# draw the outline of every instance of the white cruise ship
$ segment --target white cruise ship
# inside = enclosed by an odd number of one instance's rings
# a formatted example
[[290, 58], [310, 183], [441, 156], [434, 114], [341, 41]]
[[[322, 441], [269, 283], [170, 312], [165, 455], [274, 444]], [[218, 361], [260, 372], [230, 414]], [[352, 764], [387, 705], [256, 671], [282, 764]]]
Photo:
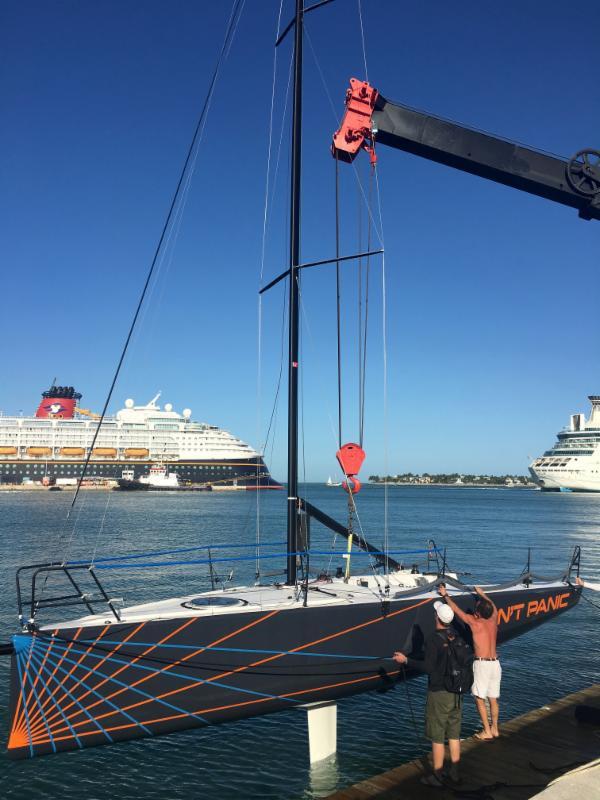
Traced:
[[582, 413], [571, 415], [569, 427], [564, 429], [557, 434], [557, 441], [552, 448], [533, 461], [529, 467], [533, 480], [545, 491], [557, 491], [562, 490], [600, 492], [600, 396], [593, 395], [588, 397], [591, 403], [591, 412], [588, 420]]
[[[127, 399], [124, 406], [115, 416], [105, 418], [94, 444], [86, 477], [119, 479], [124, 469], [132, 470], [136, 479], [148, 474], [152, 463], [165, 463], [183, 482], [209, 484], [216, 487], [235, 486], [251, 489], [282, 488], [271, 477], [261, 455], [234, 435], [213, 425], [192, 421], [190, 408], [178, 414], [170, 404], [158, 406], [159, 393], [146, 405], [135, 405], [133, 400]], [[16, 483], [79, 477], [97, 431], [99, 416], [77, 406], [81, 395], [71, 387], [53, 386], [44, 394], [34, 417], [0, 415], [0, 483]]]

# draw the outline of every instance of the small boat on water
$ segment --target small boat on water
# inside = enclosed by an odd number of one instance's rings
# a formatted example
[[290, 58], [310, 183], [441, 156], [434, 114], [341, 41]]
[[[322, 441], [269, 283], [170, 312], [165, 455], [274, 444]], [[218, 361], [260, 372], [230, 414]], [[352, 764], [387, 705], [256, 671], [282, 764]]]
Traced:
[[333, 481], [331, 476], [330, 475], [325, 483], [326, 487], [340, 487], [342, 484], [342, 482], [335, 482]]
[[163, 464], [153, 464], [148, 473], [137, 478], [133, 469], [123, 470], [121, 477], [117, 481], [119, 490], [132, 491], [210, 491], [213, 487], [209, 484], [195, 486], [191, 485], [184, 485], [180, 482], [179, 475], [174, 472], [170, 472], [167, 466]]

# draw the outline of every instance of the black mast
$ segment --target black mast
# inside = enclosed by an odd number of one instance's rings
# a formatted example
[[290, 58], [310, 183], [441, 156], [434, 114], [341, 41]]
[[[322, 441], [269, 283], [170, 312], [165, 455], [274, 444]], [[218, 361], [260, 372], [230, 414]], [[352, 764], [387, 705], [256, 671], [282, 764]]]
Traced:
[[294, 60], [294, 84], [292, 130], [291, 185], [290, 254], [289, 287], [289, 353], [288, 376], [288, 474], [287, 487], [288, 491], [287, 510], [287, 583], [293, 585], [296, 581], [296, 567], [298, 508], [298, 405], [299, 310], [300, 214], [301, 177], [302, 68], [304, 0], [296, 0]]

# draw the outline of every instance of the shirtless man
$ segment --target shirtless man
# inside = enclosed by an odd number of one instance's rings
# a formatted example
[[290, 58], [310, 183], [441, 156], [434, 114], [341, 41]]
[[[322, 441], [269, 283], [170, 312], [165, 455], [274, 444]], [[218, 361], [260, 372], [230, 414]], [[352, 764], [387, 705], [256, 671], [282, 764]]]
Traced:
[[[470, 627], [472, 633], [475, 658], [473, 667], [474, 679], [472, 690], [483, 726], [483, 731], [476, 735], [479, 739], [488, 740], [499, 736], [498, 724], [499, 714], [498, 700], [500, 693], [501, 669], [496, 650], [498, 615], [496, 606], [480, 587], [474, 587], [478, 596], [473, 614], [467, 614], [450, 598], [444, 585], [440, 584], [438, 591], [460, 620]], [[491, 720], [490, 724], [485, 699], [489, 701]]]

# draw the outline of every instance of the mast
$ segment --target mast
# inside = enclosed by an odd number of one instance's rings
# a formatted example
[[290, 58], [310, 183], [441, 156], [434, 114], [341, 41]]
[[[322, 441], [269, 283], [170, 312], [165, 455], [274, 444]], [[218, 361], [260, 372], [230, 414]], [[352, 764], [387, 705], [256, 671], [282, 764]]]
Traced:
[[288, 465], [287, 534], [287, 584], [294, 585], [296, 581], [296, 566], [298, 511], [298, 399], [299, 311], [300, 215], [301, 185], [302, 62], [303, 50], [303, 26], [304, 0], [296, 0], [295, 25], [293, 115], [292, 119], [291, 172], [289, 302], [289, 352], [288, 375]]

